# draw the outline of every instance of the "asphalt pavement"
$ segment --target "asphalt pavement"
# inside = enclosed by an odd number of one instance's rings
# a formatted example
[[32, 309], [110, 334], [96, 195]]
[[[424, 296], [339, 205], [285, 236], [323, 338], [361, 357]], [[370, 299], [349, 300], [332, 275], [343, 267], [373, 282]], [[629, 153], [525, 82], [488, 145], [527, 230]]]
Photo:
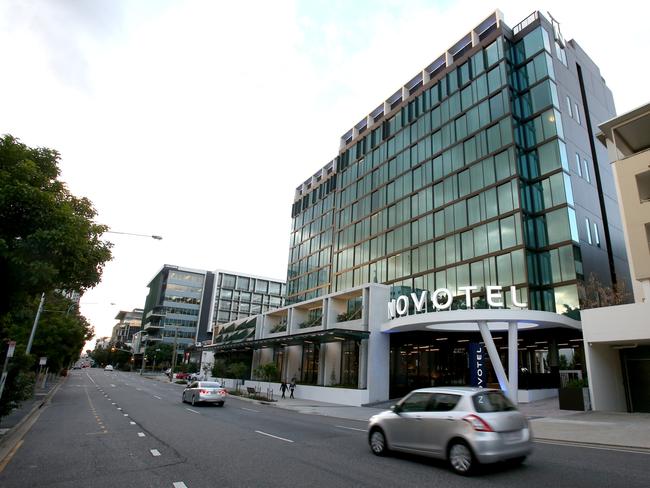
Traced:
[[556, 444], [537, 444], [533, 454], [522, 467], [492, 466], [470, 480], [451, 473], [442, 462], [411, 456], [396, 455], [384, 458], [373, 457], [368, 448], [364, 420], [310, 414], [246, 401], [230, 396], [225, 407], [206, 406], [194, 407], [180, 402], [183, 386], [151, 380], [132, 373], [109, 373], [95, 369], [72, 372], [0, 470], [0, 484], [3, 488], [24, 487], [171, 487], [175, 488], [307, 486], [311, 487], [492, 486], [507, 487], [532, 486], [610, 487], [624, 485], [628, 488], [650, 486], [649, 454], [618, 449], [598, 449]]

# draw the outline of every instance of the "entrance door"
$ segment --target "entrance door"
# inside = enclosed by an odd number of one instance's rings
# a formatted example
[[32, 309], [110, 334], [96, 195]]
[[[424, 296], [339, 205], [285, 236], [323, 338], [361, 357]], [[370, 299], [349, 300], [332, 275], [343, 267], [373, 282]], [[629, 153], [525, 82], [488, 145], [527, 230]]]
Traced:
[[631, 412], [641, 412], [650, 413], [650, 347], [646, 347], [624, 350], [623, 358], [626, 381], [626, 390], [629, 408]]

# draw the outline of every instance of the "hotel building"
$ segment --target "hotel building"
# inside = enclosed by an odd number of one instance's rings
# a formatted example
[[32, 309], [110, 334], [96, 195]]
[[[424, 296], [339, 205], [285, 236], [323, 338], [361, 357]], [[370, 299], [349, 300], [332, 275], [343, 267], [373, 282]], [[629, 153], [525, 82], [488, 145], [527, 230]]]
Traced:
[[[296, 189], [292, 211], [292, 227], [287, 278], [287, 308], [257, 318], [255, 339], [243, 342], [215, 336], [215, 353], [248, 348], [254, 364], [274, 359], [282, 372], [304, 384], [369, 387], [362, 370], [386, 368], [386, 377], [375, 380], [382, 385], [368, 399], [400, 395], [418, 386], [473, 383], [469, 357], [474, 346], [488, 346], [476, 319], [466, 318], [477, 327], [438, 328], [440, 317], [398, 327], [391, 325], [385, 309], [388, 299], [430, 292], [419, 308], [410, 303], [407, 316], [435, 314], [431, 291], [445, 289], [453, 309], [486, 309], [486, 288], [501, 285], [505, 309], [524, 302], [532, 315], [535, 311], [576, 318], [580, 305], [579, 282], [592, 274], [605, 286], [630, 280], [615, 187], [606, 149], [595, 139], [596, 125], [615, 116], [613, 97], [595, 64], [574, 40], [565, 42], [557, 22], [536, 12], [510, 29], [497, 10], [465, 35], [341, 136], [339, 154]], [[515, 363], [505, 355], [514, 351], [529, 388], [553, 390], [561, 367], [582, 368], [582, 349], [579, 322], [538, 317], [538, 329], [518, 336], [519, 347], [499, 346], [489, 360]], [[381, 295], [388, 289], [382, 311], [370, 305], [373, 295]], [[502, 319], [502, 323], [523, 323], [526, 314]], [[386, 350], [372, 361], [373, 342]], [[358, 371], [348, 382], [344, 372], [356, 366]], [[359, 321], [350, 329], [341, 325]], [[507, 337], [497, 333], [496, 342]]]

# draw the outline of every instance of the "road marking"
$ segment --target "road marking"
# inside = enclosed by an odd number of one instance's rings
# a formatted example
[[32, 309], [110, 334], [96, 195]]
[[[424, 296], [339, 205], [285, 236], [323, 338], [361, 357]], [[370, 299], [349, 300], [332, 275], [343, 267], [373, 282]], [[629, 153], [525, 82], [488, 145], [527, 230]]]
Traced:
[[[116, 402], [113, 402], [110, 404], [115, 405], [116, 405]], [[109, 400], [110, 400], [110, 399], [109, 398]]]
[[123, 409], [121, 407], [117, 407], [117, 410], [121, 411]]
[[114, 384], [109, 385], [114, 388], [117, 386]]
[[152, 396], [158, 399], [161, 400], [162, 398], [156, 395], [154, 395]]
[[259, 410], [257, 410], [241, 407], [242, 410], [253, 412], [259, 413]]
[[180, 481], [182, 482], [174, 482], [173, 484], [173, 488], [187, 488], [187, 487], [184, 482]]
[[201, 413], [197, 411], [189, 408], [186, 408], [186, 410], [187, 410], [194, 413], [199, 414]]
[[141, 432], [140, 431], [137, 435], [140, 437], [145, 437], [145, 434]]
[[136, 388], [137, 391], [142, 391], [142, 389], [140, 388]]
[[650, 455], [650, 450], [642, 448], [638, 448], [623, 446], [599, 445], [569, 441], [535, 439], [534, 442], [536, 443], [554, 445], [560, 445], [570, 447], [577, 447], [600, 450], [636, 453]]
[[366, 429], [362, 429], [350, 427], [338, 425], [334, 426], [340, 428], [344, 429], [357, 431], [366, 433], [367, 431]]
[[132, 425], [136, 425], [136, 422], [132, 421], [130, 421], [131, 426]]
[[130, 416], [126, 413], [124, 414], [122, 415], [126, 417]]
[[150, 451], [151, 453], [154, 457], [161, 456], [161, 453], [156, 449], [151, 449]]
[[292, 440], [280, 437], [270, 434], [260, 431], [256, 430], [255, 432], [259, 434], [278, 439], [286, 442], [293, 443], [295, 442]]
[[3, 473], [2, 472], [18, 450], [22, 445], [24, 441], [22, 438], [11, 450], [9, 453], [1, 463], [0, 461], [0, 473]]

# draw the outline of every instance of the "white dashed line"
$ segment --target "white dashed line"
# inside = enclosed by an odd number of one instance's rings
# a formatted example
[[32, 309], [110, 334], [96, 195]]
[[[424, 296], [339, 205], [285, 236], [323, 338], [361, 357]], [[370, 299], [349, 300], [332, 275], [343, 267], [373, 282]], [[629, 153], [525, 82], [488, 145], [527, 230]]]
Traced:
[[287, 442], [292, 443], [294, 443], [294, 441], [292, 440], [280, 437], [270, 434], [260, 431], [256, 430], [255, 432], [262, 435], [270, 437]]
[[199, 414], [201, 413], [197, 411], [189, 408], [186, 408], [186, 410], [187, 410], [194, 413]]
[[126, 417], [130, 416], [126, 413], [124, 414], [122, 415]]
[[132, 421], [129, 423], [132, 425], [136, 425], [136, 422]]
[[114, 388], [117, 386], [113, 384], [109, 385]]
[[357, 428], [349, 427], [338, 425], [334, 426], [340, 428], [344, 429], [357, 431], [366, 433], [368, 431], [365, 429], [361, 429]]
[[154, 457], [161, 456], [161, 453], [156, 449], [151, 449], [150, 451], [151, 453]]
[[259, 410], [257, 410], [241, 407], [242, 410], [253, 412], [259, 413]]
[[121, 407], [117, 407], [117, 410], [120, 411], [123, 409]]
[[162, 398], [156, 395], [153, 395], [154, 397], [160, 400], [162, 399]]
[[184, 482], [180, 481], [182, 482], [174, 482], [173, 484], [173, 488], [187, 488], [187, 487]]
[[145, 434], [141, 432], [140, 431], [137, 435], [140, 437], [145, 437]]

